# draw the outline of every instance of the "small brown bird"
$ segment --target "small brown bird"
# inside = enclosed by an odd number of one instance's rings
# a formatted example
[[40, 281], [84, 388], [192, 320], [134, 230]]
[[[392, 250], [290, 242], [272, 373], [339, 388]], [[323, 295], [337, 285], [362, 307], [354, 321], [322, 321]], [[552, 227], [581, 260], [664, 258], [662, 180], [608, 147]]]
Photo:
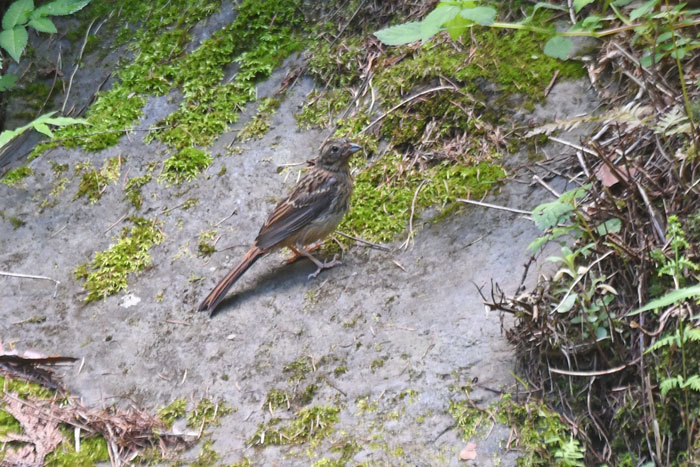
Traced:
[[228, 290], [257, 259], [273, 250], [283, 247], [289, 247], [295, 254], [309, 258], [318, 268], [309, 277], [316, 277], [320, 271], [339, 264], [335, 257], [329, 262], [321, 262], [304, 249], [307, 245], [323, 238], [335, 230], [348, 208], [353, 186], [353, 181], [349, 169], [349, 158], [362, 147], [345, 139], [331, 139], [322, 146], [319, 156], [309, 161], [310, 169], [306, 174], [293, 188], [288, 196], [276, 206], [261, 229], [252, 247], [246, 254], [238, 265], [227, 274], [204, 300], [199, 307], [199, 311], [213, 312]]

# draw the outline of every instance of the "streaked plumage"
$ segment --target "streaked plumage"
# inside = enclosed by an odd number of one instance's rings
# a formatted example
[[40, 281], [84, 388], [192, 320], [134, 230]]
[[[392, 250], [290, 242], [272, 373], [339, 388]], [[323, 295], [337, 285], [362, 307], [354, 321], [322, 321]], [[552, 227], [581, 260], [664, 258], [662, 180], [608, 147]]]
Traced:
[[260, 230], [252, 248], [248, 251], [239, 264], [216, 286], [199, 307], [200, 311], [213, 312], [228, 290], [255, 261], [265, 254], [277, 248], [286, 247], [296, 250], [313, 261], [318, 268], [312, 276], [316, 275], [322, 270], [338, 263], [334, 260], [323, 264], [304, 250], [304, 246], [323, 238], [335, 230], [348, 208], [353, 186], [348, 164], [351, 155], [361, 147], [345, 139], [334, 139], [325, 143], [321, 149], [319, 156], [309, 162], [310, 168], [304, 176], [292, 189], [288, 196], [276, 206]]

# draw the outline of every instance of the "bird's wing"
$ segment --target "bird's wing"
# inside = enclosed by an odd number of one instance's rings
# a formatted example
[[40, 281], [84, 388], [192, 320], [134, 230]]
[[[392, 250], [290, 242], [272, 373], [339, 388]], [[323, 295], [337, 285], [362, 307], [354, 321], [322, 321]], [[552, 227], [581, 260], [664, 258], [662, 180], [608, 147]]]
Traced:
[[287, 198], [278, 204], [261, 229], [256, 240], [256, 245], [263, 250], [270, 248], [285, 240], [315, 219], [330, 205], [338, 188], [338, 181], [336, 177], [326, 172], [320, 173], [312, 169], [295, 187]]

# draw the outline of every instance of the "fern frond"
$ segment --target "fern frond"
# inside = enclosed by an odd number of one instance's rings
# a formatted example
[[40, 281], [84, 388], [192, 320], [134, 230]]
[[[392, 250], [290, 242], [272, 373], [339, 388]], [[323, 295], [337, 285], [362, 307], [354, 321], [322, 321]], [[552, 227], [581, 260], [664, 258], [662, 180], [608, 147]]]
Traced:
[[571, 130], [584, 123], [624, 123], [630, 128], [634, 128], [642, 126], [647, 127], [651, 127], [653, 118], [653, 107], [646, 105], [637, 104], [628, 108], [624, 107], [616, 108], [599, 115], [589, 115], [562, 120], [557, 120], [551, 123], [545, 124], [530, 131], [524, 136], [529, 137], [541, 134], [550, 134], [558, 130]]
[[667, 136], [675, 135], [680, 133], [689, 134], [690, 132], [690, 124], [686, 114], [680, 106], [676, 106], [664, 115], [661, 116], [658, 122], [654, 125], [653, 129], [655, 133]]
[[681, 386], [682, 388], [689, 387], [693, 390], [697, 392], [700, 392], [700, 375], [695, 374], [695, 375], [690, 376]]
[[679, 376], [669, 378], [665, 379], [660, 383], [659, 388], [660, 386], [661, 395], [665, 397], [668, 392], [672, 389], [679, 387], [683, 382], [683, 377], [679, 375]]
[[667, 334], [663, 337], [659, 339], [650, 346], [645, 352], [645, 354], [653, 352], [661, 348], [669, 347], [673, 344], [679, 347], [680, 343], [680, 339], [679, 334], [676, 330], [676, 332], [671, 334]]

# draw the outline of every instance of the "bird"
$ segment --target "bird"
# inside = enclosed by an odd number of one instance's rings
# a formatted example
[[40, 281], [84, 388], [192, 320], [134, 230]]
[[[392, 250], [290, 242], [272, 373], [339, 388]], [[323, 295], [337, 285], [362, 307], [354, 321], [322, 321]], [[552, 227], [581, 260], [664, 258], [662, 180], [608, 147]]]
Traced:
[[290, 191], [287, 197], [277, 204], [261, 228], [252, 246], [242, 259], [218, 284], [201, 303], [198, 310], [212, 313], [223, 299], [230, 288], [258, 259], [270, 252], [283, 247], [287, 247], [298, 256], [308, 257], [317, 267], [316, 271], [310, 274], [309, 278], [315, 277], [323, 270], [340, 264], [335, 255], [332, 261], [321, 262], [305, 249], [307, 245], [322, 239], [334, 231], [341, 221], [348, 209], [353, 188], [353, 180], [349, 166], [350, 157], [363, 147], [344, 138], [327, 140], [322, 146], [319, 155], [307, 162], [309, 169]]

